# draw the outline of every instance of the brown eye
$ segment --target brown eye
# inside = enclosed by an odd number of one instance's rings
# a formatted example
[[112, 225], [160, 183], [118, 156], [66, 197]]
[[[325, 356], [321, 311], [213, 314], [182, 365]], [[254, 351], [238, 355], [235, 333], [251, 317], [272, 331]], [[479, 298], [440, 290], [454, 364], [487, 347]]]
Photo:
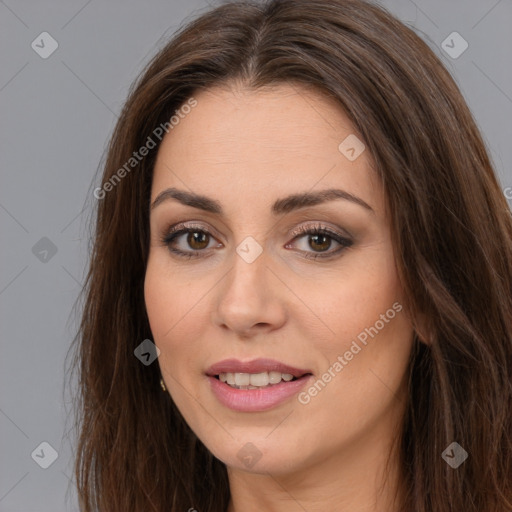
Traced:
[[188, 258], [201, 256], [201, 252], [207, 252], [206, 249], [212, 248], [211, 242], [215, 241], [212, 235], [202, 227], [198, 226], [185, 226], [181, 224], [170, 229], [162, 239], [163, 245], [167, 246], [170, 252], [178, 256]]
[[209, 238], [209, 234], [201, 231], [189, 231], [186, 240], [187, 244], [194, 250], [200, 250], [204, 249], [208, 246]]
[[310, 247], [316, 251], [324, 252], [329, 249], [332, 240], [329, 236], [321, 234], [314, 234], [309, 239], [309, 243]]
[[[306, 227], [302, 226], [293, 232], [295, 236], [294, 241], [301, 241], [297, 245], [305, 258], [313, 259], [322, 258], [328, 258], [337, 255], [349, 247], [353, 245], [353, 241], [345, 236], [320, 225]], [[340, 248], [329, 251], [334, 241]], [[292, 242], [285, 247], [293, 246]]]

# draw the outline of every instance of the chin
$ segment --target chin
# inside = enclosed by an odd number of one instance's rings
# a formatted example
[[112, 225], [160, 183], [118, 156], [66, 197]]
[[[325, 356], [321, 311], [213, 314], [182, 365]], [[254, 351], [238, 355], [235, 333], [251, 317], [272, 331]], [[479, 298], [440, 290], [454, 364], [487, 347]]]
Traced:
[[266, 434], [260, 437], [248, 434], [243, 441], [233, 440], [227, 445], [213, 447], [207, 445], [209, 450], [231, 470], [241, 471], [263, 475], [270, 474], [275, 476], [287, 474], [299, 470], [306, 465], [306, 460], [307, 454], [302, 450], [297, 450], [297, 443], [292, 443], [288, 446], [284, 446], [281, 442], [276, 442], [276, 440], [265, 439]]

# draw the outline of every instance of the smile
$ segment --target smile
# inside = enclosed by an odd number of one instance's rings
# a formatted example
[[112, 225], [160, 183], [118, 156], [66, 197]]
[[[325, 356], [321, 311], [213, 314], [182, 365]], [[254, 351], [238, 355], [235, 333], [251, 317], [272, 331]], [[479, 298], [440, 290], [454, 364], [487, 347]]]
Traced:
[[234, 359], [223, 360], [213, 365], [205, 372], [209, 382], [211, 391], [217, 400], [224, 406], [232, 410], [240, 412], [260, 412], [274, 408], [285, 402], [304, 388], [313, 376], [310, 370], [297, 368], [275, 360], [263, 358], [245, 362]]

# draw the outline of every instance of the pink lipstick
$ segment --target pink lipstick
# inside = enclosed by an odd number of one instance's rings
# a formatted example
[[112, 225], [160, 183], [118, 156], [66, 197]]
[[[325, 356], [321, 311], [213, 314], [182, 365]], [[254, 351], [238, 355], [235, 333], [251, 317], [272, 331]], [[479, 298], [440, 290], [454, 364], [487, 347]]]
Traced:
[[310, 380], [313, 375], [309, 369], [301, 369], [270, 359], [261, 358], [246, 362], [233, 359], [224, 360], [214, 364], [205, 371], [213, 393], [221, 404], [233, 410], [241, 412], [259, 412], [274, 408], [299, 392]]

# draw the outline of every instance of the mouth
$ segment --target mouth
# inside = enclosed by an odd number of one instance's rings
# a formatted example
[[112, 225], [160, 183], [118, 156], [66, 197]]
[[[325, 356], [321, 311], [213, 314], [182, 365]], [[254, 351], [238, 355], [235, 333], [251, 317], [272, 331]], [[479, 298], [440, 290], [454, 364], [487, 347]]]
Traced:
[[314, 374], [310, 370], [300, 369], [271, 359], [259, 359], [247, 362], [242, 362], [232, 359], [222, 361], [212, 366], [205, 372], [210, 382], [211, 390], [221, 404], [233, 410], [241, 412], [257, 412], [270, 409], [282, 403], [301, 390]]
[[296, 380], [306, 375], [310, 375], [313, 373], [308, 369], [301, 369], [272, 359], [260, 358], [253, 360], [244, 362], [234, 359], [227, 359], [216, 363], [206, 370], [206, 375], [217, 379], [233, 387], [241, 388], [241, 386], [264, 387], [276, 385], [283, 381], [288, 382]]

